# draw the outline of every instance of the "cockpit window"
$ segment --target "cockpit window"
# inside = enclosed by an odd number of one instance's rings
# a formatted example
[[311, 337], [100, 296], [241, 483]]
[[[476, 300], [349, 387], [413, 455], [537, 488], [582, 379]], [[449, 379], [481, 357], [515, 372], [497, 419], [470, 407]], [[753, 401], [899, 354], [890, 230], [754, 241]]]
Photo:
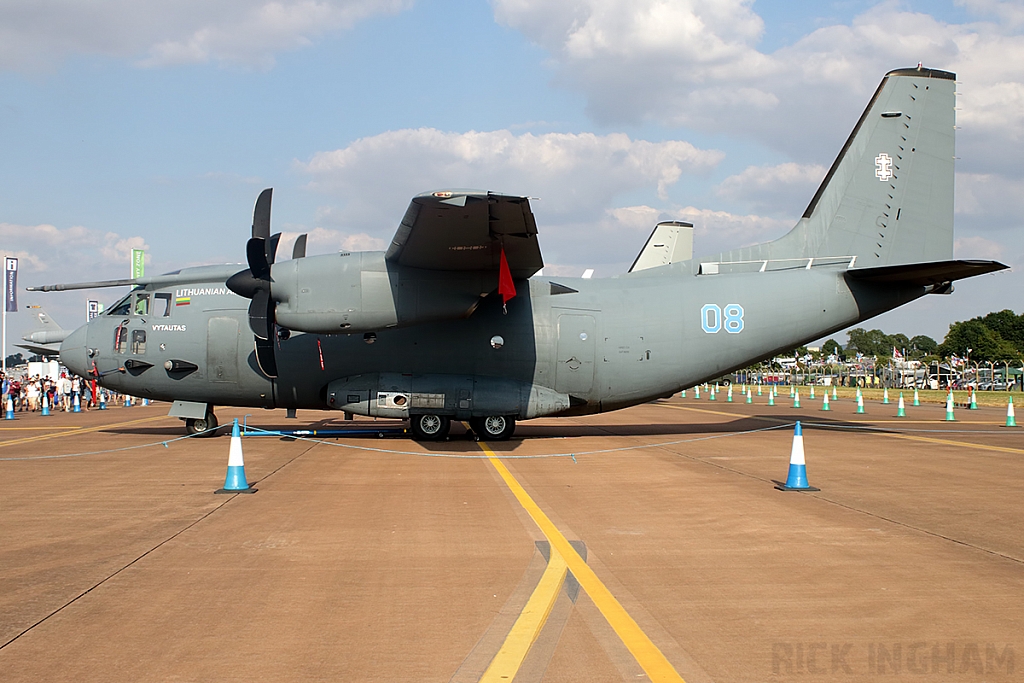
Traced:
[[123, 316], [129, 314], [131, 303], [131, 295], [129, 294], [115, 304], [112, 308], [107, 311], [106, 315], [117, 316]]
[[139, 316], [148, 316], [150, 308], [150, 294], [145, 292], [134, 293], [135, 304], [134, 302], [133, 314]]
[[171, 314], [171, 301], [172, 297], [171, 293], [157, 293], [154, 295], [153, 310], [153, 314], [160, 317], [169, 317]]

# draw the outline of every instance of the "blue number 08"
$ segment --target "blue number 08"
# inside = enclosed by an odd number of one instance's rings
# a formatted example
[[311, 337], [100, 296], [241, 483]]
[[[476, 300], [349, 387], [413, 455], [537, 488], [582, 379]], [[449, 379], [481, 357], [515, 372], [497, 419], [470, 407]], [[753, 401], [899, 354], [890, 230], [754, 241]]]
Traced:
[[705, 304], [701, 310], [701, 326], [705, 333], [713, 334], [719, 332], [724, 327], [727, 333], [733, 334], [740, 333], [744, 327], [743, 317], [744, 313], [743, 307], [738, 304], [729, 304], [725, 306], [724, 310], [715, 304]]

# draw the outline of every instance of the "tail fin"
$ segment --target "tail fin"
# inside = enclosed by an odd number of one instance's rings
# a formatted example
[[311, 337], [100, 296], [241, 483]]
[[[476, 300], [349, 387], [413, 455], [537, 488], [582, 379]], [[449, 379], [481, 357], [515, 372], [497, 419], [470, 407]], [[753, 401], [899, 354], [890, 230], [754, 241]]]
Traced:
[[947, 260], [952, 258], [953, 238], [954, 139], [955, 73], [919, 68], [892, 70], [883, 79], [796, 227], [778, 240], [723, 253], [718, 261], [855, 256], [857, 268]]

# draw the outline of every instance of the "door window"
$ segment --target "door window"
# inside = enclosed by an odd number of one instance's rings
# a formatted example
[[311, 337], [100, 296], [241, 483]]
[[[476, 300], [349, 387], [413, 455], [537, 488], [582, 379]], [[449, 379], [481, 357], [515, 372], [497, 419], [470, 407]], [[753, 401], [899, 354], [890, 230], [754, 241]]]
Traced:
[[138, 355], [144, 354], [146, 349], [146, 331], [141, 329], [136, 329], [131, 331], [131, 353]]

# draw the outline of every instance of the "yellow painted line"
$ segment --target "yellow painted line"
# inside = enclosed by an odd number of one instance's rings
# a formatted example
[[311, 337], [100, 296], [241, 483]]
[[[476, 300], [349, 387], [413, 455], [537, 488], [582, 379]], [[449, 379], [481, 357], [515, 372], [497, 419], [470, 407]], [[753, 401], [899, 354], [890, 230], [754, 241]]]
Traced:
[[480, 679], [480, 683], [507, 683], [514, 678], [544, 626], [557, 599], [565, 578], [568, 566], [564, 558], [552, 547], [548, 564], [537, 586], [513, 626], [500, 649]]
[[[874, 432], [866, 431], [861, 433], [873, 436], [882, 436], [976, 449], [1020, 454], [1024, 453], [1024, 449], [996, 446], [956, 440], [894, 433], [890, 432]], [[896, 419], [892, 420], [841, 420], [845, 423], [867, 424], [868, 425], [883, 422], [908, 423], [923, 423], [928, 424], [945, 421], [939, 420], [916, 421]], [[663, 404], [657, 404], [663, 407], [684, 410], [742, 417], [740, 414], [719, 412], [686, 407]], [[787, 422], [786, 418], [778, 417], [748, 416], [754, 419], [777, 422]], [[1002, 425], [1002, 422], [960, 422], [964, 425], [977, 424], [989, 424]], [[993, 430], [992, 435], [1002, 434], [1002, 432]]]
[[682, 678], [660, 650], [654, 644], [562, 534], [533, 500], [498, 457], [483, 443], [479, 443], [481, 448], [515, 497], [537, 525], [550, 543], [552, 554], [559, 552], [565, 560], [569, 569], [651, 681], [684, 683]]
[[1010, 453], [1019, 454], [1024, 454], [1024, 449], [997, 446], [946, 439], [899, 434], [887, 433], [877, 433], [874, 435], [880, 435], [894, 438], [911, 440], [959, 447]]
[[[781, 417], [771, 417], [752, 415], [746, 415], [739, 413], [709, 410], [687, 406], [658, 403], [660, 407], [727, 416], [737, 418], [745, 418], [769, 421], [788, 421]], [[867, 424], [883, 423], [924, 424], [945, 423], [944, 419], [940, 417], [927, 420], [917, 420], [901, 418], [866, 420], [834, 418], [846, 423]], [[959, 424], [984, 425], [1003, 425], [1004, 421], [972, 421], [962, 420]], [[777, 404], [776, 406], [762, 406], [776, 408], [780, 407], [787, 408]], [[822, 414], [823, 418], [828, 416]]]
[[[41, 426], [37, 427], [0, 427], [0, 431], [52, 431], [56, 428], [52, 426]], [[80, 428], [76, 427], [72, 427], [68, 428], [66, 425], [55, 429], [63, 429], [66, 431], [74, 431]]]
[[0, 441], [0, 447], [35, 442], [65, 436], [71, 436], [99, 431], [105, 429], [117, 428], [137, 424], [144, 423], [167, 418], [165, 414], [160, 416], [144, 418], [118, 423], [98, 425], [99, 426], [78, 428], [41, 435], [9, 440], [7, 441]]

